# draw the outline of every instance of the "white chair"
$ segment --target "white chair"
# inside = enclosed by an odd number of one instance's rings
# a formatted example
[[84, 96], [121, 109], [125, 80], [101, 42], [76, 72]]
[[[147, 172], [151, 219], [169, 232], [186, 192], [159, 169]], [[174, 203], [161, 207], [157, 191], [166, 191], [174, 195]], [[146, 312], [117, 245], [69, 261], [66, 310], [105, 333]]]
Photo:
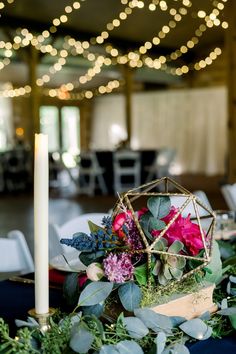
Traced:
[[23, 274], [30, 273], [34, 271], [34, 263], [24, 236], [22, 232], [18, 230], [12, 230], [7, 234], [7, 238], [0, 238], [0, 273], [6, 273], [15, 272], [22, 275]]
[[101, 167], [99, 163], [95, 151], [91, 151], [87, 152], [81, 152], [80, 156], [79, 173], [79, 191], [88, 195], [93, 196], [95, 193], [97, 186], [101, 190], [104, 195], [108, 194], [108, 192], [104, 177], [103, 175], [105, 171], [105, 169]]
[[222, 193], [226, 203], [230, 211], [231, 210], [236, 210], [236, 183], [234, 184], [226, 184], [222, 186], [221, 187], [221, 191]]
[[120, 150], [113, 152], [113, 160], [114, 182], [114, 192], [124, 192], [130, 189], [140, 186], [141, 182], [141, 161], [140, 152], [128, 150]]
[[176, 155], [176, 153], [175, 149], [165, 147], [160, 149], [156, 152], [156, 156], [152, 165], [145, 168], [147, 169], [148, 175], [146, 181], [147, 183], [153, 180], [154, 179], [159, 178], [166, 177], [171, 175], [170, 171], [170, 167]]
[[213, 209], [209, 200], [206, 194], [203, 190], [196, 190], [192, 192], [194, 193], [193, 194], [197, 196], [201, 202], [205, 205], [211, 210], [213, 210]]
[[60, 226], [50, 223], [49, 226], [49, 261], [60, 254], [67, 253], [74, 251], [74, 248], [63, 245], [59, 242], [61, 238], [72, 238], [74, 233], [79, 232], [90, 233], [88, 222], [89, 220], [96, 224], [100, 226], [102, 225], [102, 220], [104, 216], [109, 216], [109, 214], [103, 213], [87, 213], [70, 220]]

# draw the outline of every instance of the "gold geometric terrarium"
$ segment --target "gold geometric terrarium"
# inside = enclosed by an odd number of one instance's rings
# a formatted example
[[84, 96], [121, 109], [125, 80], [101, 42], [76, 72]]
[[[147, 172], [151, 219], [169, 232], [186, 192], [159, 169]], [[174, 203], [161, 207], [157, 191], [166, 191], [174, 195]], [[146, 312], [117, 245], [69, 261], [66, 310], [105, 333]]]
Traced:
[[173, 281], [183, 279], [205, 267], [210, 261], [212, 245], [212, 240], [215, 221], [215, 215], [208, 207], [194, 195], [176, 182], [168, 177], [164, 177], [126, 192], [121, 195], [114, 209], [112, 218], [113, 220], [122, 212], [129, 213], [136, 226], [139, 239], [139, 247], [135, 247], [128, 251], [133, 257], [137, 257], [137, 264], [141, 257], [147, 257], [140, 262], [146, 265], [147, 276], [149, 284], [155, 277], [157, 285], [165, 285]]

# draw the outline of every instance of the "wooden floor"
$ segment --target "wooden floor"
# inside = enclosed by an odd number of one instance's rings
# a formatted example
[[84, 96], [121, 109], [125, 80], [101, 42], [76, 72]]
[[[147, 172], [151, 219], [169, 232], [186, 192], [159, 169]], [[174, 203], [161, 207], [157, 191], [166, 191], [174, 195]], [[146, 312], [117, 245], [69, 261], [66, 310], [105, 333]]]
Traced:
[[[67, 188], [62, 190], [50, 190], [49, 217], [49, 221], [60, 225], [69, 220], [81, 214], [89, 212], [102, 212], [106, 213], [113, 207], [117, 197], [112, 195], [108, 196], [100, 196], [90, 197], [83, 195], [79, 195], [75, 189], [71, 188]], [[33, 254], [33, 197], [32, 192], [19, 192], [21, 193], [7, 194], [0, 194], [0, 237], [6, 235], [7, 232], [14, 229], [18, 229], [22, 231], [25, 236], [31, 251]], [[195, 176], [183, 176], [177, 179], [178, 182], [190, 191], [201, 189], [205, 191], [214, 210], [219, 209], [228, 209], [220, 191], [220, 185], [222, 182], [222, 177], [213, 177]]]

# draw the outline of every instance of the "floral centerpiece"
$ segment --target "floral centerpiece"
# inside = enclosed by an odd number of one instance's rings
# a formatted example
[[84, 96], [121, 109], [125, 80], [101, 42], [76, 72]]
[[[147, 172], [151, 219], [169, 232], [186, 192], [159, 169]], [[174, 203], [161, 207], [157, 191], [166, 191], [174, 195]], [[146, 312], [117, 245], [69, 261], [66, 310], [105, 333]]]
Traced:
[[[223, 271], [218, 244], [212, 240], [215, 218], [211, 210], [187, 190], [168, 178], [163, 178], [136, 189], [129, 191], [120, 196], [112, 215], [103, 219], [103, 226], [98, 226], [89, 221], [90, 234], [78, 232], [71, 237], [62, 239], [61, 242], [80, 251], [79, 258], [87, 267], [86, 272], [69, 274], [64, 285], [65, 294], [75, 303], [74, 311], [63, 316], [57, 313], [51, 321], [51, 328], [46, 332], [41, 332], [37, 321], [29, 317], [27, 322], [17, 320], [17, 325], [26, 327], [19, 330], [15, 339], [10, 338], [7, 325], [0, 318], [0, 352], [23, 353], [49, 353], [138, 354], [190, 354], [187, 343], [212, 337], [217, 338], [231, 333], [236, 327], [236, 300], [235, 296], [236, 270], [236, 246], [231, 247], [231, 256]], [[205, 281], [218, 284], [215, 295], [219, 310], [212, 315], [207, 311], [199, 317], [189, 319], [185, 316], [162, 314], [160, 306], [167, 304], [168, 308], [179, 307], [176, 295], [185, 293], [194, 294], [205, 304], [206, 298], [204, 294], [199, 294], [198, 289], [205, 285]], [[164, 192], [160, 193], [154, 189], [164, 183]], [[196, 299], [191, 298], [193, 308]], [[229, 253], [229, 244], [224, 249]], [[175, 305], [170, 301], [174, 297]]]
[[[164, 193], [152, 192], [158, 182], [147, 184], [148, 190], [132, 190], [122, 195], [119, 199], [112, 216], [104, 218], [102, 227], [89, 222], [90, 234], [78, 232], [74, 234], [72, 238], [62, 238], [61, 243], [75, 248], [80, 251], [80, 259], [87, 267], [86, 275], [88, 280], [87, 289], [107, 289], [107, 297], [115, 287], [120, 301], [125, 310], [132, 311], [142, 304], [145, 291], [147, 287], [153, 289], [173, 287], [175, 283], [189, 277], [204, 268], [210, 260], [212, 234], [214, 222], [214, 215], [207, 207], [203, 206], [197, 198], [176, 184], [179, 193]], [[204, 210], [204, 216], [208, 221], [208, 227], [203, 230], [201, 223], [201, 214]], [[180, 207], [174, 206], [177, 201]], [[173, 182], [167, 178], [169, 184]], [[150, 302], [155, 303], [155, 298]]]

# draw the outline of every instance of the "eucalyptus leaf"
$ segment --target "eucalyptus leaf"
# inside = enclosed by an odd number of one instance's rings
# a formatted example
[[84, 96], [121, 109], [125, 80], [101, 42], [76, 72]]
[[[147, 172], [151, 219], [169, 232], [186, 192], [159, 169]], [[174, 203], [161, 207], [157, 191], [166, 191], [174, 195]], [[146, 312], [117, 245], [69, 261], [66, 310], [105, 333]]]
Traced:
[[134, 309], [139, 307], [142, 296], [142, 293], [138, 285], [137, 285], [133, 282], [129, 282], [119, 287], [118, 292], [119, 297], [122, 304], [124, 308], [128, 311], [134, 311]]
[[70, 347], [77, 353], [87, 353], [91, 347], [94, 340], [94, 336], [91, 332], [84, 328], [85, 327], [80, 326], [76, 331], [74, 330], [70, 340]]
[[104, 309], [104, 304], [103, 302], [101, 303], [90, 306], [86, 306], [82, 307], [82, 311], [84, 315], [94, 315], [99, 318], [103, 313]]
[[229, 278], [230, 282], [234, 283], [235, 285], [236, 283], [236, 276], [234, 276], [230, 275]]
[[25, 321], [17, 319], [15, 321], [16, 326], [19, 327], [29, 327], [33, 328], [34, 327], [38, 327], [39, 325], [39, 324], [34, 318], [30, 317], [29, 318], [28, 316], [27, 321]]
[[223, 316], [229, 316], [236, 315], [236, 307], [231, 307], [229, 308], [222, 309], [219, 311], [217, 311], [217, 313]]
[[165, 228], [166, 224], [164, 221], [157, 219], [153, 217], [151, 217], [149, 221], [149, 231], [154, 230], [163, 230]]
[[191, 320], [189, 320], [180, 325], [179, 328], [188, 335], [193, 338], [200, 340], [207, 339], [206, 336], [208, 332], [208, 328], [209, 328], [201, 319], [197, 318]]
[[124, 317], [123, 320], [123, 322], [130, 336], [131, 337], [135, 339], [140, 339], [147, 335], [149, 331], [148, 329], [140, 319], [136, 317]]
[[186, 318], [179, 316], [171, 316], [170, 318], [172, 322], [173, 326], [174, 327], [178, 326], [184, 322], [186, 322]]
[[218, 243], [214, 240], [213, 240], [211, 260], [209, 264], [207, 265], [207, 269], [210, 269], [211, 273], [211, 274], [208, 272], [206, 273], [204, 279], [208, 282], [217, 284], [221, 279], [222, 277], [222, 265]]
[[121, 353], [117, 350], [115, 345], [103, 345], [100, 350], [99, 353], [100, 354], [118, 354]]
[[236, 315], [231, 315], [233, 316], [229, 316], [230, 321], [233, 328], [236, 329]]
[[183, 344], [181, 344], [177, 343], [172, 349], [171, 347], [171, 354], [190, 354], [190, 352], [188, 348]]
[[168, 196], [164, 196], [162, 197], [158, 196], [156, 197], [152, 197], [148, 199], [147, 204], [148, 208], [154, 217], [160, 219], [164, 217], [169, 214], [171, 206], [171, 202], [169, 197]]
[[81, 292], [78, 303], [79, 306], [90, 306], [98, 304], [103, 301], [108, 297], [111, 292], [113, 287], [113, 283], [111, 282], [103, 282], [97, 281], [99, 282], [93, 282], [87, 285], [83, 291]]
[[162, 354], [165, 347], [166, 341], [166, 334], [163, 332], [159, 332], [155, 340], [156, 346], [156, 354]]
[[171, 329], [173, 328], [173, 325], [171, 320], [170, 317], [163, 315], [159, 314], [148, 308], [139, 308], [134, 310], [134, 313], [136, 317], [140, 318], [145, 325], [152, 330], [157, 333], [161, 331], [163, 331], [166, 333], [171, 333]]
[[96, 261], [100, 258], [104, 256], [105, 252], [104, 251], [90, 252], [84, 252], [84, 251], [79, 254], [79, 258], [84, 265], [87, 266]]
[[222, 299], [221, 304], [221, 310], [228, 308], [228, 302], [227, 298], [223, 298], [225, 299]]
[[117, 344], [116, 347], [118, 350], [120, 354], [143, 354], [143, 350], [142, 349], [139, 345], [139, 344], [134, 341], [130, 341], [126, 340], [124, 341], [122, 341]]
[[63, 286], [63, 293], [65, 298], [68, 305], [74, 306], [77, 304], [79, 295], [78, 286], [78, 273], [72, 272], [68, 274], [67, 274], [64, 281]]

